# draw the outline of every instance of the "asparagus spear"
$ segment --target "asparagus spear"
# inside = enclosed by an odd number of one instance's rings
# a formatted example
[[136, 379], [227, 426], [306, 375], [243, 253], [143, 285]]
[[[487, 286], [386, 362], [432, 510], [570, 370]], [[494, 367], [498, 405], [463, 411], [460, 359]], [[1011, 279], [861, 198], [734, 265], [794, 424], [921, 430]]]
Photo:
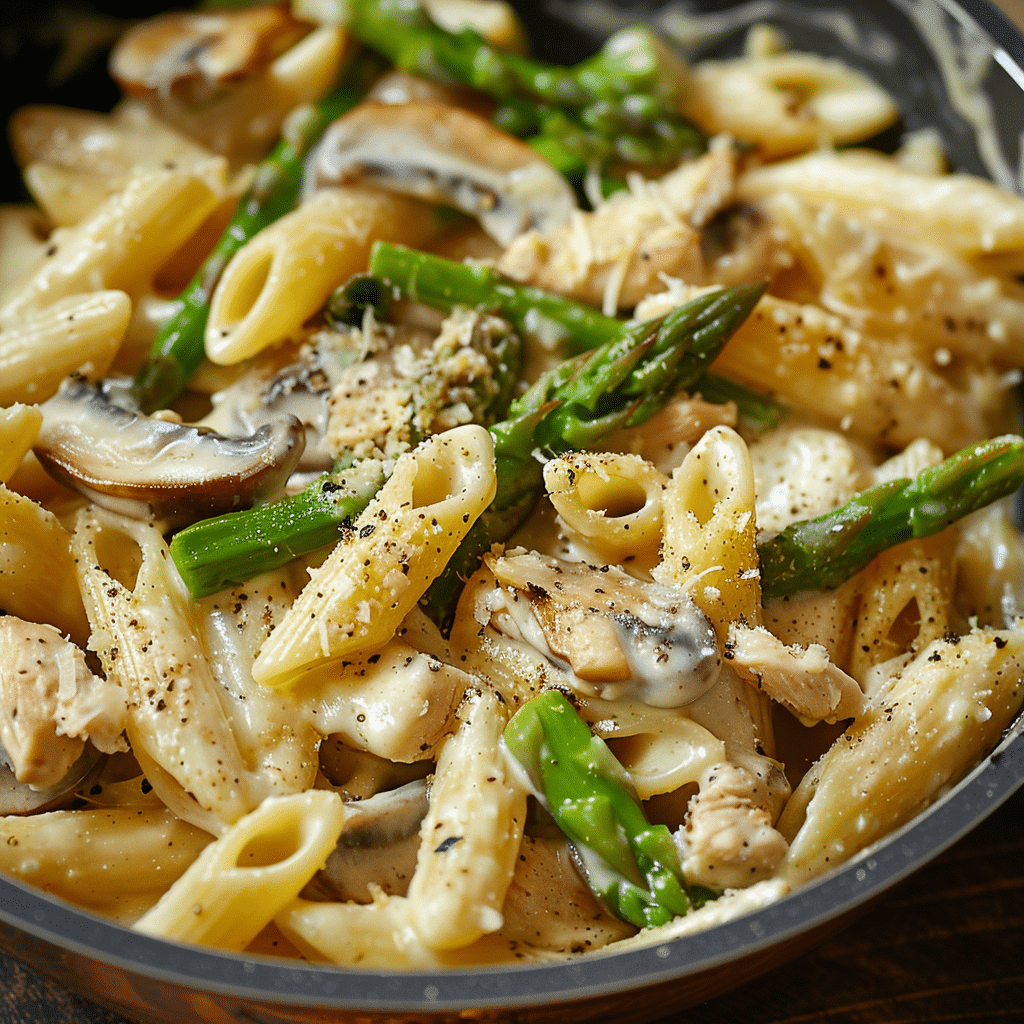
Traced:
[[[543, 491], [542, 468], [534, 453], [538, 449], [552, 455], [589, 444], [611, 429], [647, 420], [677, 390], [690, 385], [755, 305], [764, 287], [758, 284], [709, 293], [660, 320], [640, 324], [592, 352], [569, 360], [539, 379], [510, 409], [507, 418], [490, 426], [495, 445], [498, 495], [468, 534], [449, 567], [428, 592], [425, 604], [438, 621], [448, 622], [464, 581], [492, 542], [507, 538], [529, 513]], [[336, 474], [313, 484], [297, 497], [194, 524], [176, 535], [169, 546], [173, 558], [192, 596], [204, 596], [274, 568], [339, 536], [372, 496], [372, 485], [362, 485], [350, 496], [347, 481], [363, 464], [346, 469], [344, 481]]]
[[[407, 297], [449, 313], [456, 304], [495, 312], [509, 320], [520, 332], [544, 337], [546, 341], [557, 341], [572, 354], [588, 351], [620, 335], [629, 325], [586, 305], [533, 286], [517, 284], [488, 266], [463, 264], [396, 244], [377, 242], [372, 249], [368, 273], [387, 282]], [[707, 372], [693, 386], [710, 402], [735, 401], [741, 414], [762, 430], [775, 425], [787, 414], [783, 404]], [[327, 305], [346, 306], [359, 298], [351, 293], [353, 286], [344, 286]], [[366, 301], [374, 293], [365, 281], [357, 283]]]
[[592, 352], [569, 359], [544, 375], [513, 405], [508, 418], [490, 428], [494, 442], [498, 490], [489, 508], [477, 519], [441, 575], [436, 578], [420, 602], [424, 610], [443, 630], [449, 627], [463, 583], [477, 568], [481, 556], [494, 543], [506, 540], [525, 519], [543, 492], [543, 469], [537, 455], [550, 457], [593, 445], [600, 437], [620, 427], [640, 425], [656, 413], [675, 392], [691, 388], [756, 304], [765, 287], [761, 282], [704, 294], [662, 318], [630, 326]]
[[644, 27], [631, 28], [613, 36], [597, 54], [569, 68], [496, 50], [471, 29], [451, 34], [434, 23], [420, 4], [401, 0], [349, 0], [350, 27], [359, 40], [383, 53], [396, 67], [424, 77], [471, 86], [502, 102], [497, 121], [506, 129], [527, 137], [567, 176], [583, 172], [592, 160], [667, 165], [703, 150], [706, 142], [700, 132], [678, 113], [676, 98], [679, 76], [671, 55], [654, 33]]
[[316, 105], [304, 109], [301, 115], [292, 119], [289, 131], [257, 170], [254, 181], [213, 250], [177, 300], [175, 312], [164, 324], [134, 382], [133, 395], [141, 410], [148, 413], [171, 404], [204, 357], [204, 335], [212, 294], [228, 262], [250, 238], [293, 208], [301, 188], [304, 156], [330, 123], [357, 103], [380, 68], [379, 57], [361, 52], [353, 60], [338, 86]]
[[627, 773], [601, 739], [595, 736], [560, 691], [549, 689], [527, 703], [513, 716], [504, 733], [505, 744], [529, 776], [536, 794], [573, 845], [584, 876], [595, 895], [614, 915], [641, 928], [664, 924], [716, 895], [700, 886], [688, 891], [673, 838], [665, 825], [648, 823]]
[[805, 589], [821, 590], [836, 587], [869, 563], [881, 551], [907, 540], [933, 535], [958, 519], [1018, 490], [1024, 483], [1024, 437], [1006, 435], [964, 449], [935, 466], [924, 470], [915, 477], [888, 482], [860, 493], [838, 509], [813, 519], [794, 523], [772, 539], [759, 545], [762, 596], [767, 598], [789, 594]]

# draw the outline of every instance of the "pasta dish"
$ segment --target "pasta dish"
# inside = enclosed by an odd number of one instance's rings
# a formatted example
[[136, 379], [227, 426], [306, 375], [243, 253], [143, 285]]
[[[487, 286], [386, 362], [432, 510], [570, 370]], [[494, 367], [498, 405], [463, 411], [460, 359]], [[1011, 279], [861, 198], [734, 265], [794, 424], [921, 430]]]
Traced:
[[740, 55], [689, 61], [649, 25], [620, 28], [593, 55], [566, 67], [535, 58], [514, 9], [500, 0], [299, 0], [171, 13], [133, 23], [114, 43], [108, 67], [122, 97], [108, 113], [39, 104], [17, 110], [8, 129], [28, 198], [0, 206], [0, 776], [0, 871], [142, 933], [229, 950], [381, 970], [552, 961], [660, 942], [750, 913], [863, 852], [920, 813], [992, 749], [1024, 705], [1024, 546], [1013, 515], [1024, 464], [1016, 390], [1024, 348], [1024, 198], [948, 164], [936, 132], [903, 130], [898, 103], [852, 64], [797, 49], [767, 22], [750, 28]]

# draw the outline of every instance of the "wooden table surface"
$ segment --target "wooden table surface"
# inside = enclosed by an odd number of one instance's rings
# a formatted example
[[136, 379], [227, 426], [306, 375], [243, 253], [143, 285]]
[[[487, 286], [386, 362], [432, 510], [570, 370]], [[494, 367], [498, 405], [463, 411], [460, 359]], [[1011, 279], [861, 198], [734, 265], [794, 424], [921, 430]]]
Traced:
[[[664, 1019], [656, 1024], [893, 1024], [991, 1024], [1024, 1021], [1024, 790], [1020, 791], [971, 834], [897, 888], [864, 917], [802, 957], [715, 1000]], [[0, 1024], [131, 1024], [124, 1018], [82, 999], [0, 952]], [[1011, 18], [1024, 27], [1024, 0], [995, 0]]]

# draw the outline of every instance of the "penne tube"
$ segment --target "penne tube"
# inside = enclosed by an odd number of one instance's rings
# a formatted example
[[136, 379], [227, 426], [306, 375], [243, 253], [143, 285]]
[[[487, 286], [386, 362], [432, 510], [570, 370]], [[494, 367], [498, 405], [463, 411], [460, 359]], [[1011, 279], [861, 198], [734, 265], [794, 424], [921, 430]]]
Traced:
[[716, 427], [706, 433], [686, 457], [663, 495], [664, 539], [661, 562], [654, 570], [655, 579], [667, 585], [673, 584], [687, 590], [714, 625], [720, 642], [724, 644], [731, 621], [758, 625], [760, 602], [759, 562], [756, 547], [756, 528], [753, 469], [745, 443], [732, 428]]
[[577, 546], [595, 561], [613, 562], [648, 571], [658, 560], [662, 534], [661, 496], [666, 484], [666, 477], [636, 455], [579, 452], [552, 459], [544, 466], [544, 482], [550, 499]]
[[122, 291], [99, 291], [69, 296], [39, 310], [30, 312], [15, 325], [8, 321], [8, 326], [0, 330], [0, 405], [21, 402], [38, 403], [50, 398], [69, 374], [79, 372], [92, 379], [101, 378], [109, 367], [125, 334], [131, 315], [131, 301]]
[[452, 950], [434, 950], [421, 941], [410, 924], [410, 902], [407, 897], [381, 895], [370, 904], [315, 902], [298, 898], [276, 916], [275, 923], [290, 942], [312, 961], [328, 961], [344, 967], [387, 971], [408, 969], [425, 970], [511, 962], [552, 962], [566, 957], [497, 935], [489, 935], [468, 946]]
[[342, 831], [346, 809], [339, 795], [327, 790], [311, 790], [304, 793], [269, 798], [235, 824], [223, 836], [206, 847], [154, 907], [133, 926], [145, 934], [241, 952], [283, 908], [292, 902], [326, 860]]
[[813, 305], [764, 296], [747, 321], [735, 333], [714, 363], [715, 371], [779, 398], [794, 411], [860, 438], [875, 439], [890, 447], [902, 447], [921, 437], [934, 441], [947, 454], [999, 432], [1009, 412], [1011, 399], [1005, 384], [999, 394], [999, 374], [980, 373], [954, 385], [930, 358], [923, 358], [911, 342], [879, 339], [853, 330], [844, 320]]
[[845, 861], [918, 813], [942, 788], [958, 779], [999, 737], [1024, 703], [1024, 629], [996, 632], [975, 629], [965, 636], [938, 639], [921, 650], [910, 664], [893, 676], [867, 713], [855, 722], [806, 773], [777, 824], [791, 844], [780, 874], [792, 884], [802, 883]]
[[847, 145], [870, 138], [898, 121], [900, 110], [888, 94], [870, 78], [841, 61], [810, 53], [782, 52], [725, 60], [704, 60], [690, 70], [682, 108], [709, 135], [726, 134], [753, 145], [767, 161], [829, 145]]
[[84, 221], [74, 227], [53, 233], [43, 256], [17, 289], [12, 290], [0, 311], [0, 328], [11, 329], [20, 318], [70, 296], [102, 289], [127, 292], [132, 297], [148, 286], [167, 260], [191, 237], [218, 203], [218, 195], [200, 175], [178, 170], [161, 170], [134, 176], [122, 192], [114, 194]]
[[213, 294], [205, 336], [206, 355], [217, 364], [234, 364], [286, 339], [298, 337], [305, 322], [321, 309], [332, 290], [353, 274], [365, 270], [373, 241], [380, 239], [416, 246], [430, 239], [440, 227], [436, 212], [424, 203], [398, 195], [353, 187], [322, 189], [248, 241], [228, 264]]
[[740, 177], [736, 191], [741, 201], [754, 202], [780, 192], [788, 192], [817, 205], [832, 205], [841, 216], [851, 217], [886, 238], [948, 252], [964, 259], [1002, 257], [1001, 272], [1024, 271], [1024, 199], [982, 178], [964, 173], [936, 175], [919, 173], [886, 156], [861, 150], [841, 152], [817, 151], [801, 157], [752, 169]]
[[320, 568], [313, 571], [309, 582], [282, 621], [261, 648], [253, 668], [254, 679], [266, 685], [283, 685], [317, 661], [343, 658], [357, 652], [371, 653], [384, 645], [448, 561], [473, 523], [491, 501], [496, 489], [491, 435], [482, 427], [468, 424], [434, 436], [399, 458], [391, 476]]
[[478, 691], [467, 695], [458, 713], [459, 727], [442, 745], [430, 793], [429, 809], [420, 829], [420, 845], [415, 872], [409, 886], [410, 922], [418, 938], [431, 949], [446, 950], [467, 946], [486, 934], [497, 932], [502, 923], [501, 908], [513, 874], [526, 817], [526, 790], [517, 774], [509, 772], [500, 740], [508, 718], [507, 707], [494, 692]]
[[209, 834], [177, 818], [164, 808], [113, 807], [109, 808], [47, 812], [27, 817], [0, 817], [0, 869], [18, 879], [60, 897], [89, 906], [104, 906], [127, 894], [151, 894], [152, 902], [180, 876], [210, 841]]
[[905, 542], [882, 553], [859, 575], [860, 600], [856, 615], [851, 648], [850, 673], [862, 681], [871, 667], [890, 660], [907, 651], [918, 651], [930, 643], [954, 632], [956, 613], [954, 602], [954, 550], [957, 538], [956, 530], [946, 530], [929, 538]]
[[106, 676], [122, 685], [129, 697], [128, 737], [133, 751], [153, 787], [179, 815], [218, 835], [258, 804], [265, 785], [247, 765], [224, 704], [226, 698], [210, 666], [187, 591], [176, 577], [163, 540], [156, 527], [92, 509], [80, 513], [72, 546], [91, 628], [90, 646], [100, 657]]

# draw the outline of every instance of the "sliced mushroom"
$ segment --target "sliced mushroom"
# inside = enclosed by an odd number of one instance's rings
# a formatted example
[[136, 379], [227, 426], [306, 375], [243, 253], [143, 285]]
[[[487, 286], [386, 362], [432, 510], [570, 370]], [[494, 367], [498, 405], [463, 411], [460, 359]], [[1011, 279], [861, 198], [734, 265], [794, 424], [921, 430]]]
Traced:
[[365, 102], [334, 122], [307, 161], [305, 191], [307, 195], [319, 188], [368, 181], [385, 188], [455, 207], [475, 217], [495, 240], [504, 246], [526, 229], [551, 230], [567, 222], [576, 206], [575, 195], [566, 180], [532, 148], [469, 111], [434, 102], [418, 101], [397, 104]]
[[298, 473], [316, 473], [330, 469], [333, 461], [320, 442], [327, 430], [331, 390], [334, 382], [324, 363], [321, 350], [315, 348], [302, 354], [300, 359], [271, 374], [267, 369], [255, 366], [213, 396], [214, 409], [202, 420], [202, 425], [229, 436], [254, 434], [260, 429], [281, 421], [284, 416], [295, 416], [304, 427], [305, 445], [301, 458], [295, 466]]
[[681, 707], [699, 698], [715, 684], [722, 664], [714, 627], [687, 595], [666, 587], [637, 580], [615, 566], [594, 566], [525, 552], [484, 558], [499, 584], [488, 600], [492, 624], [501, 632], [532, 645], [554, 663], [570, 671], [581, 691], [607, 699], [631, 697], [654, 707]]
[[33, 451], [51, 475], [102, 506], [137, 519], [159, 518], [171, 526], [239, 509], [281, 493], [305, 446], [303, 426], [293, 415], [265, 424], [249, 437], [229, 438], [208, 429], [138, 414], [115, 405], [102, 389], [74, 376], [65, 381], [58, 393], [41, 406], [44, 421]]
[[111, 54], [110, 74], [127, 93], [139, 95], [149, 93], [167, 94], [174, 88], [188, 87], [196, 100], [206, 97], [227, 83], [258, 73], [312, 29], [311, 25], [292, 17], [288, 3], [201, 12], [172, 12], [144, 20], [125, 32]]
[[375, 885], [390, 895], [405, 895], [416, 864], [419, 843], [419, 829], [428, 807], [427, 783], [421, 778], [396, 789], [378, 793], [366, 800], [346, 803], [345, 825], [335, 849], [331, 852], [319, 878], [341, 899], [367, 903], [373, 898], [370, 886]]
[[239, 9], [166, 14], [142, 22], [124, 35], [111, 56], [110, 71], [124, 92], [146, 106], [156, 117], [216, 153], [228, 157], [234, 168], [262, 159], [277, 138], [290, 111], [318, 100], [337, 82], [347, 49], [348, 32], [341, 26], [316, 27], [293, 17], [286, 3], [246, 6]]

